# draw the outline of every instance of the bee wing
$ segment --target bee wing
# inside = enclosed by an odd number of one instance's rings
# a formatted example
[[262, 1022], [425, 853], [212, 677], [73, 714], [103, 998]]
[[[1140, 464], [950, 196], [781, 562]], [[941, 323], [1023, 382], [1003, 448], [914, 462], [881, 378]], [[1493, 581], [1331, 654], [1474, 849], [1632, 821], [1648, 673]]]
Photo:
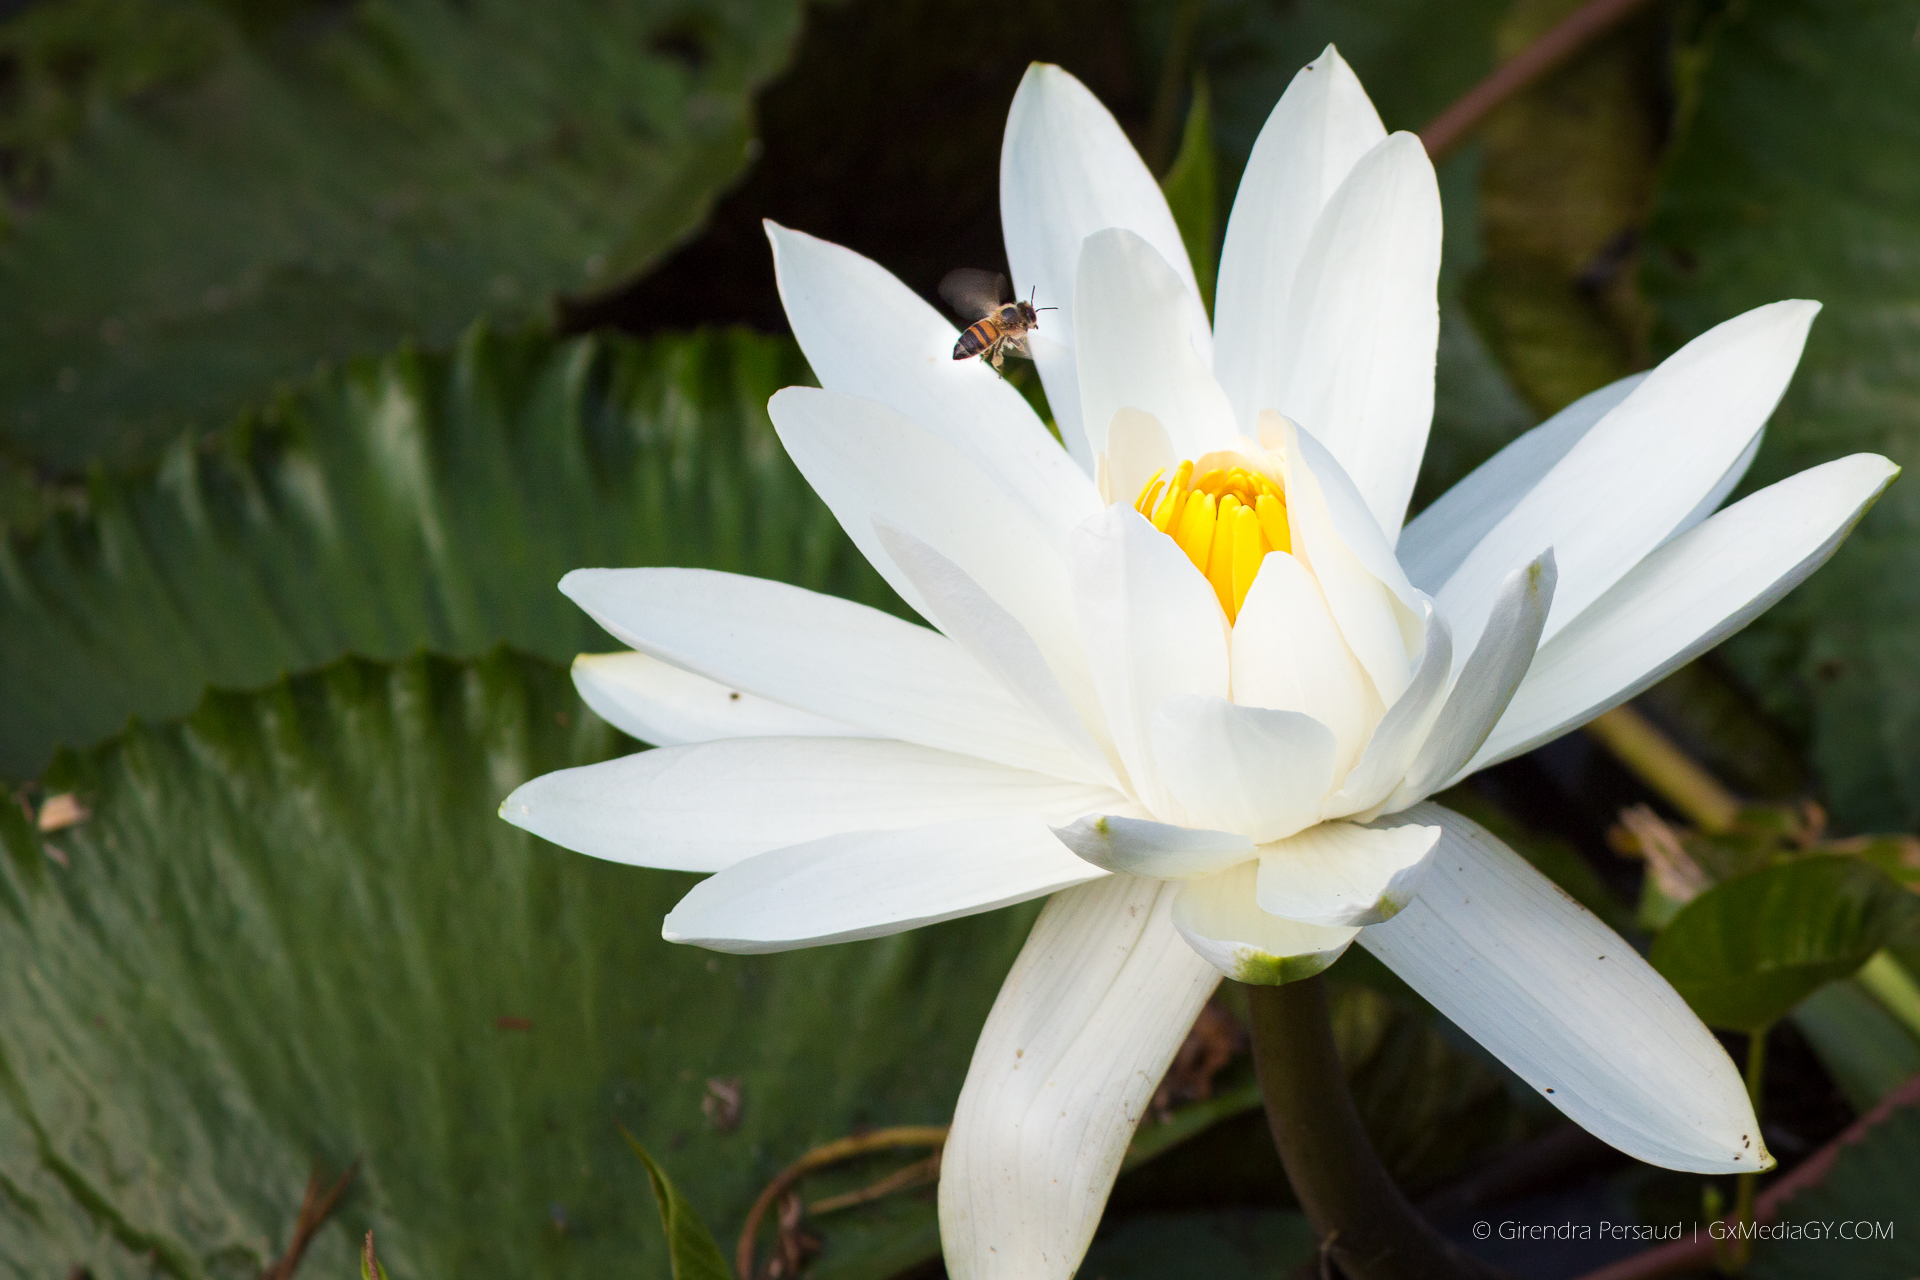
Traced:
[[973, 268], [959, 268], [948, 273], [938, 285], [938, 293], [958, 315], [971, 322], [991, 313], [1011, 296], [1011, 285], [1004, 274]]

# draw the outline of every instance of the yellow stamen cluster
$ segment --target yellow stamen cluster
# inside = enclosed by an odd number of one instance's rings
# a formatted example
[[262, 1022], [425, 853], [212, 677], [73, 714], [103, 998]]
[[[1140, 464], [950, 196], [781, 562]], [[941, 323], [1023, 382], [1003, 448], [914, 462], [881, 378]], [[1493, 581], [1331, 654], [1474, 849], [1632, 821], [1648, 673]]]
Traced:
[[1239, 468], [1210, 470], [1195, 477], [1193, 461], [1184, 461], [1167, 480], [1164, 467], [1152, 476], [1135, 501], [1134, 508], [1175, 541], [1211, 584], [1230, 621], [1235, 620], [1266, 553], [1292, 550], [1283, 491], [1264, 475]]

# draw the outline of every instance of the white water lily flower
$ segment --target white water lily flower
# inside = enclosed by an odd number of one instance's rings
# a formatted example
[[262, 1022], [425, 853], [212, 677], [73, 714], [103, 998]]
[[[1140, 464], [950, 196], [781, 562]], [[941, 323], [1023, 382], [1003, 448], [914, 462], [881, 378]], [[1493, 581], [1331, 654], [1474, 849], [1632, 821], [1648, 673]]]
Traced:
[[1803, 472], [1722, 510], [1795, 366], [1816, 305], [1782, 301], [1727, 321], [1646, 374], [1597, 391], [1519, 439], [1402, 529], [1432, 414], [1441, 224], [1434, 174], [1417, 138], [1386, 133], [1351, 70], [1331, 50], [1297, 76], [1258, 138], [1231, 216], [1211, 327], [1168, 205], [1110, 114], [1060, 69], [1034, 66], [1013, 101], [1002, 164], [1003, 225], [1016, 288], [1050, 306], [1032, 346], [1066, 449], [1013, 388], [980, 362], [951, 360], [956, 328], [879, 266], [847, 250], [770, 225], [782, 299], [823, 388], [779, 392], [770, 411], [789, 454], [868, 559], [933, 629], [775, 582], [681, 569], [581, 570], [561, 588], [635, 652], [580, 659], [575, 678], [592, 708], [659, 749], [531, 781], [502, 806], [507, 819], [579, 852], [635, 864], [711, 872], [666, 919], [668, 939], [746, 953], [871, 937], [1052, 894], [980, 1037], [946, 1150], [939, 1201], [948, 1268], [956, 1277], [1067, 1277], [1079, 1263], [1145, 1103], [1220, 975], [1270, 984], [1318, 973], [1356, 939], [1569, 1116], [1626, 1153], [1677, 1170], [1736, 1173], [1769, 1163], [1739, 1073], [1683, 1000], [1627, 944], [1484, 830], [1424, 798], [1614, 707], [1745, 624], [1821, 564], [1896, 472], [1884, 458], [1860, 454]]

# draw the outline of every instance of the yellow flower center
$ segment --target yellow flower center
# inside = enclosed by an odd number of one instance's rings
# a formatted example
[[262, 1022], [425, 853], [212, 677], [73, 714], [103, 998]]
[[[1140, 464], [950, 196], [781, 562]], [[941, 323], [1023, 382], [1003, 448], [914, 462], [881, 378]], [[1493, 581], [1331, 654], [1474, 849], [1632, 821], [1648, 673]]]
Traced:
[[1134, 508], [1175, 541], [1211, 584], [1230, 622], [1235, 620], [1267, 552], [1292, 550], [1283, 490], [1262, 474], [1242, 468], [1211, 469], [1195, 477], [1193, 461], [1183, 461], [1168, 481], [1163, 468], [1151, 477], [1134, 502]]

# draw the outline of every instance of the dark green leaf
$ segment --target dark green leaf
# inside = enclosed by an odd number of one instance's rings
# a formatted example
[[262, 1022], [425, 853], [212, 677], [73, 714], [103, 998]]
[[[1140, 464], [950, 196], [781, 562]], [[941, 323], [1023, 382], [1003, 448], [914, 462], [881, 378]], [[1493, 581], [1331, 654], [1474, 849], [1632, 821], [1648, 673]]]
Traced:
[[657, 1202], [667, 1239], [672, 1280], [735, 1280], [709, 1229], [679, 1192], [662, 1167], [623, 1126], [621, 1132], [634, 1152], [644, 1164]]
[[451, 355], [404, 354], [355, 364], [306, 388], [211, 450], [179, 442], [157, 467], [95, 485], [91, 518], [57, 517], [32, 538], [0, 547], [0, 776], [30, 776], [56, 742], [82, 745], [118, 728], [129, 714], [160, 718], [186, 711], [205, 686], [250, 687], [350, 652], [395, 658], [422, 648], [472, 656], [503, 641], [563, 661], [582, 650], [618, 647], [554, 587], [571, 567], [676, 563], [754, 573], [885, 605], [892, 597], [791, 466], [766, 417], [765, 400], [781, 386], [809, 380], [793, 343], [739, 333], [565, 343], [473, 329]]
[[1204, 75], [1196, 78], [1179, 151], [1161, 184], [1190, 260], [1209, 314], [1213, 305], [1219, 238], [1217, 167], [1209, 113], [1209, 93]]
[[1774, 1237], [1757, 1244], [1749, 1274], [1756, 1280], [1831, 1280], [1837, 1276], [1903, 1278], [1920, 1274], [1920, 1241], [1911, 1225], [1920, 1214], [1920, 1189], [1913, 1172], [1920, 1164], [1920, 1109], [1907, 1105], [1870, 1130], [1858, 1141], [1842, 1145], [1830, 1173], [1815, 1185], [1795, 1194], [1785, 1205]]
[[1707, 890], [1681, 910], [1655, 941], [1651, 961], [1708, 1024], [1736, 1030], [1754, 1030], [1772, 1024], [1822, 985], [1853, 974], [1877, 951], [1920, 925], [1920, 902], [1867, 862], [1839, 855], [1817, 855], [1785, 862], [1736, 877]]
[[1264, 1280], [1289, 1274], [1295, 1266], [1312, 1261], [1318, 1252], [1311, 1226], [1298, 1211], [1242, 1208], [1184, 1213], [1145, 1214], [1127, 1219], [1095, 1242], [1078, 1274], [1100, 1280], [1159, 1280], [1179, 1276], [1205, 1277], [1209, 1280]]
[[[1892, 0], [1776, 0], [1728, 7], [1703, 36], [1680, 49], [1682, 124], [1649, 234], [1645, 285], [1659, 313], [1658, 344], [1666, 350], [1753, 306], [1795, 296], [1826, 303], [1748, 483], [1754, 486], [1848, 453], [1871, 449], [1905, 465], [1920, 457], [1920, 369], [1912, 358], [1908, 318], [1920, 275], [1920, 84], [1912, 7]], [[1726, 647], [1730, 662], [1775, 713], [1810, 740], [1812, 759], [1838, 821], [1857, 831], [1911, 828], [1920, 815], [1920, 491], [1909, 481], [1895, 486], [1825, 569]]]
[[1835, 982], [1817, 990], [1793, 1011], [1791, 1018], [1854, 1111], [1865, 1113], [1894, 1088], [1920, 1072], [1920, 1043], [1856, 982]]
[[185, 426], [210, 428], [325, 359], [386, 351], [405, 339], [446, 344], [477, 314], [519, 320], [543, 313], [553, 292], [604, 289], [646, 265], [693, 228], [749, 161], [752, 93], [783, 65], [801, 21], [798, 0], [742, 0], [694, 6], [674, 1], [363, 0], [244, 8], [190, 0], [49, 0], [0, 28], [9, 89], [0, 117], [12, 211], [0, 255], [0, 439], [31, 458], [71, 470], [98, 456], [149, 457]]
[[[214, 694], [181, 725], [145, 728], [54, 767], [53, 781], [86, 797], [93, 816], [44, 840], [11, 801], [0, 810], [0, 1123], [0, 1255], [20, 1275], [63, 1276], [83, 1264], [97, 1280], [166, 1276], [250, 1280], [286, 1245], [313, 1161], [337, 1169], [359, 1156], [361, 1176], [307, 1254], [302, 1275], [350, 1276], [366, 1230], [377, 1227], [381, 1258], [394, 1276], [665, 1276], [669, 1255], [619, 1123], [669, 1158], [682, 1191], [730, 1235], [761, 1185], [805, 1149], [867, 1123], [944, 1123], [981, 1023], [1033, 913], [1031, 906], [881, 940], [770, 957], [727, 957], [660, 941], [660, 918], [696, 878], [598, 862], [545, 845], [493, 816], [498, 799], [527, 776], [608, 756], [627, 745], [580, 706], [561, 667], [500, 653], [469, 664], [420, 657], [392, 667], [350, 659], [252, 695]], [[710, 1079], [738, 1080], [743, 1104], [732, 1132], [703, 1107]], [[894, 1227], [921, 1241], [932, 1206], [910, 1199]], [[871, 1280], [893, 1273], [878, 1240], [863, 1247], [881, 1265], [838, 1272]], [[826, 1219], [829, 1256], [848, 1236]]]

